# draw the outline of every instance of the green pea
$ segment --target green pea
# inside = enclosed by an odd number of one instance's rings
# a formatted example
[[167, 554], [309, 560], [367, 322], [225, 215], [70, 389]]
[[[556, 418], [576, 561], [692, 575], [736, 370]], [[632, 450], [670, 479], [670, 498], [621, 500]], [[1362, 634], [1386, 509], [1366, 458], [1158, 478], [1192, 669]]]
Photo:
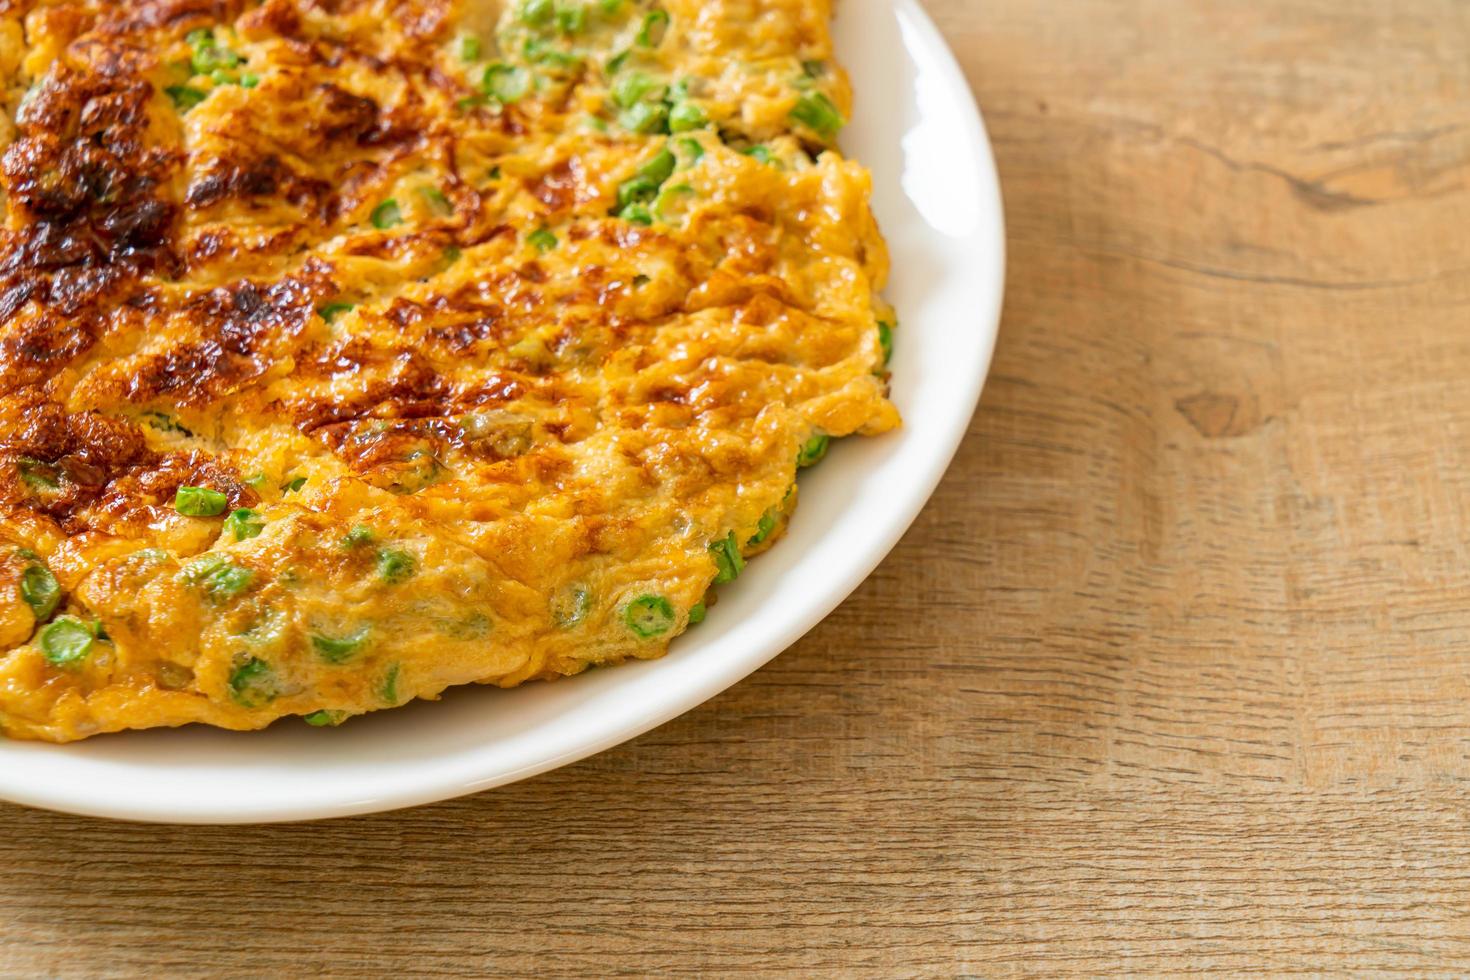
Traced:
[[558, 239], [554, 234], [545, 228], [541, 228], [527, 236], [527, 241], [540, 252], [545, 253], [557, 247]]
[[94, 631], [84, 621], [72, 616], [62, 616], [46, 626], [40, 633], [39, 645], [44, 657], [50, 664], [60, 667], [71, 667], [83, 660], [93, 647], [96, 637]]
[[198, 517], [208, 517], [217, 516], [225, 511], [228, 505], [228, 498], [224, 493], [203, 487], [182, 486], [177, 489], [174, 505], [177, 512], [185, 516]]
[[669, 116], [669, 127], [671, 132], [677, 133], [701, 128], [708, 123], [708, 117], [700, 107], [690, 102], [680, 102], [673, 107]]
[[239, 664], [232, 672], [228, 680], [228, 685], [231, 695], [236, 702], [247, 708], [257, 708], [275, 699], [279, 693], [279, 687], [273, 670], [267, 662], [251, 657]]
[[482, 87], [485, 93], [506, 104], [514, 103], [525, 96], [530, 91], [531, 79], [529, 72], [523, 68], [502, 63], [488, 65], [482, 77]]
[[459, 46], [459, 57], [464, 62], [473, 62], [479, 60], [481, 53], [481, 43], [478, 37], [466, 36], [460, 39]]
[[316, 727], [337, 727], [350, 716], [349, 712], [337, 710], [322, 709], [303, 716], [303, 720], [309, 725]]
[[824, 433], [817, 433], [809, 438], [800, 449], [797, 461], [798, 467], [803, 468], [812, 466], [824, 459], [830, 444], [830, 437]]
[[370, 223], [379, 230], [387, 230], [402, 223], [402, 212], [396, 199], [387, 199], [375, 207], [370, 216]]
[[835, 105], [821, 92], [810, 92], [803, 95], [789, 113], [791, 119], [808, 127], [825, 139], [831, 139], [845, 124], [845, 120]]
[[259, 75], [249, 72], [242, 72], [239, 84], [243, 87], [248, 89], [257, 87], [260, 81]]
[[591, 605], [591, 595], [585, 587], [573, 586], [564, 590], [552, 599], [551, 612], [554, 623], [561, 629], [571, 629], [584, 621]]
[[377, 559], [377, 569], [381, 578], [389, 584], [395, 584], [407, 580], [416, 572], [416, 562], [413, 556], [405, 551], [385, 548], [379, 551]]
[[619, 125], [629, 131], [641, 134], [652, 134], [668, 131], [668, 107], [661, 103], [651, 103], [643, 102], [635, 105], [621, 113], [618, 118]]
[[185, 85], [173, 85], [165, 88], [165, 92], [172, 101], [175, 108], [181, 112], [185, 112], [203, 102], [207, 96], [205, 92], [197, 88]]
[[371, 634], [371, 628], [364, 625], [348, 636], [342, 637], [333, 637], [320, 634], [312, 634], [310, 639], [314, 650], [322, 660], [334, 664], [344, 663], [360, 650]]
[[61, 592], [58, 582], [52, 573], [45, 565], [34, 564], [25, 569], [22, 575], [19, 590], [22, 599], [31, 609], [37, 621], [44, 621], [54, 612], [59, 602]]
[[763, 543], [775, 529], [777, 521], [774, 511], [768, 509], [760, 518], [757, 525], [757, 533], [749, 539], [748, 544], [753, 545]]
[[240, 508], [231, 512], [224, 522], [224, 529], [233, 536], [235, 541], [241, 541], [259, 536], [265, 524], [264, 519], [254, 510], [247, 508]]
[[623, 0], [599, 0], [599, 8], [604, 15], [611, 16], [616, 14], [620, 11]]
[[709, 545], [709, 551], [716, 565], [717, 573], [714, 580], [715, 584], [724, 584], [735, 580], [743, 569], [745, 564], [732, 530], [725, 538]]
[[691, 607], [688, 614], [688, 623], [692, 626], [703, 622], [707, 614], [707, 608], [705, 602], [700, 602]]
[[647, 13], [644, 17], [639, 31], [636, 37], [636, 43], [643, 47], [654, 47], [662, 42], [670, 22], [669, 14], [661, 8], [655, 8]]
[[641, 638], [651, 638], [664, 634], [674, 625], [675, 617], [674, 610], [668, 599], [660, 595], [647, 594], [636, 598], [624, 608], [624, 621], [628, 628]]
[[893, 325], [880, 320], [877, 325], [880, 344], [883, 354], [883, 362], [886, 366], [891, 359], [893, 351]]
[[388, 667], [379, 689], [380, 698], [387, 704], [396, 705], [399, 701], [398, 687], [397, 686], [401, 670], [401, 665], [395, 662]]

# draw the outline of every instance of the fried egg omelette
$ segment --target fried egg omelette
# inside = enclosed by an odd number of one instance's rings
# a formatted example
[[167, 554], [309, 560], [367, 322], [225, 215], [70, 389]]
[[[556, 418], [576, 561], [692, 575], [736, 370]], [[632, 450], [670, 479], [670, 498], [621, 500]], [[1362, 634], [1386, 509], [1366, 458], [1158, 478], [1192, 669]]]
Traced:
[[852, 96], [831, 49], [828, 0], [0, 0], [4, 223], [0, 272], [0, 729], [9, 737], [66, 742], [104, 732], [192, 723], [254, 730], [290, 714], [321, 727], [468, 683], [515, 685], [665, 653], [671, 640], [703, 619], [719, 588], [780, 537], [797, 501], [796, 475], [840, 436], [884, 433], [900, 421], [886, 394], [893, 314], [880, 298], [888, 256], [869, 209], [870, 175], [834, 148]]

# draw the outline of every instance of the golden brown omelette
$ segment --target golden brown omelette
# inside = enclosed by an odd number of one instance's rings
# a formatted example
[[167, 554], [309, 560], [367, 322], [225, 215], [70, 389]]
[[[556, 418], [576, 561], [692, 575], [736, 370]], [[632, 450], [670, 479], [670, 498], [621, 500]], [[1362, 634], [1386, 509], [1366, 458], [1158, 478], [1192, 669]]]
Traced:
[[885, 393], [892, 314], [879, 298], [888, 259], [868, 207], [869, 175], [832, 148], [851, 98], [830, 46], [827, 0], [245, 0], [0, 0], [4, 219], [0, 272], [0, 728], [11, 737], [66, 741], [113, 730], [194, 723], [253, 730], [289, 714], [321, 726], [474, 681], [508, 686], [664, 652], [754, 555], [776, 541], [796, 503], [796, 471], [819, 460], [831, 438], [891, 429], [899, 420]]

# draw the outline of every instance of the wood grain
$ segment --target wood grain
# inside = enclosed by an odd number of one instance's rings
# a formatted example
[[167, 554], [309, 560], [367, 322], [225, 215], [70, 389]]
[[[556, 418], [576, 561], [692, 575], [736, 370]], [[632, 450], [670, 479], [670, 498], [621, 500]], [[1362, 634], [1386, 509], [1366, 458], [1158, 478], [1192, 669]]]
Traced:
[[764, 671], [676, 723], [578, 766], [473, 798], [397, 814], [308, 825], [219, 829], [128, 826], [0, 807], [0, 971], [16, 977], [306, 974], [948, 976], [1240, 973], [1448, 976], [1470, 973], [1470, 342], [1470, 5], [1457, 0], [929, 0], [986, 109], [1006, 190], [1012, 269], [996, 370], [966, 444], [932, 504], [893, 556], [830, 620]]

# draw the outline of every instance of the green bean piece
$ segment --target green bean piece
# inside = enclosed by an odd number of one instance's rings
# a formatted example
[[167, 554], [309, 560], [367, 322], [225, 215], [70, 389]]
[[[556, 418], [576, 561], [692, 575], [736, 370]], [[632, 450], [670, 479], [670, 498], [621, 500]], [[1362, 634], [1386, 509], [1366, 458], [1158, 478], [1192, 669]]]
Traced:
[[92, 649], [96, 638], [94, 631], [88, 624], [73, 616], [62, 616], [46, 626], [40, 633], [39, 645], [45, 659], [54, 666], [71, 667], [80, 663]]
[[778, 162], [769, 147], [759, 144], [750, 147], [743, 151], [743, 154], [759, 161], [764, 164], [773, 164]]
[[399, 701], [399, 697], [397, 685], [401, 670], [401, 665], [395, 662], [388, 667], [383, 681], [379, 689], [379, 693], [383, 701], [391, 705], [396, 705]]
[[656, 193], [659, 185], [647, 177], [636, 176], [619, 184], [618, 193], [618, 203], [620, 209], [632, 203], [651, 200]]
[[429, 186], [419, 188], [418, 192], [433, 212], [441, 216], [448, 216], [453, 214], [454, 209], [452, 204], [445, 194], [438, 188]]
[[316, 727], [337, 727], [350, 716], [348, 712], [338, 710], [322, 709], [303, 716], [303, 720], [309, 725]]
[[810, 92], [803, 95], [789, 113], [791, 119], [808, 127], [825, 139], [831, 139], [845, 124], [845, 120], [837, 108], [826, 95], [819, 92]]
[[22, 481], [33, 490], [42, 491], [54, 491], [60, 489], [60, 476], [58, 470], [53, 465], [31, 457], [20, 457], [17, 466]]
[[260, 81], [259, 75], [249, 72], [242, 72], [239, 83], [243, 87], [248, 89], [257, 87]]
[[651, 226], [654, 220], [648, 206], [642, 203], [632, 203], [623, 208], [618, 212], [618, 216], [631, 223], [646, 226]]
[[551, 612], [554, 623], [561, 629], [572, 629], [584, 621], [591, 605], [590, 593], [585, 587], [574, 586], [564, 590], [552, 599]]
[[624, 621], [628, 628], [638, 636], [646, 639], [664, 634], [674, 625], [675, 617], [674, 610], [668, 599], [661, 595], [647, 594], [634, 599], [626, 606], [624, 612]]
[[677, 162], [673, 153], [666, 146], [656, 155], [641, 166], [637, 172], [638, 176], [645, 178], [653, 182], [656, 187], [662, 185], [673, 173]]
[[323, 661], [333, 664], [340, 664], [345, 662], [361, 649], [370, 636], [372, 628], [363, 626], [345, 637], [333, 637], [321, 634], [312, 634], [310, 638], [314, 650]]
[[633, 53], [631, 50], [625, 50], [616, 54], [606, 62], [605, 69], [605, 73], [610, 76], [619, 72]]
[[296, 477], [281, 486], [282, 493], [294, 493], [298, 492], [304, 487], [307, 482], [307, 478], [303, 476], [301, 477]]
[[274, 672], [268, 663], [252, 656], [239, 664], [233, 671], [228, 680], [228, 686], [231, 694], [235, 701], [246, 708], [257, 708], [275, 699], [279, 692]]
[[545, 253], [557, 247], [558, 243], [557, 236], [544, 227], [533, 232], [527, 237], [527, 241], [540, 252]]
[[880, 344], [883, 354], [883, 362], [885, 366], [890, 362], [893, 352], [893, 325], [887, 322], [879, 321], [877, 325]]
[[514, 103], [525, 96], [530, 91], [531, 79], [529, 72], [523, 68], [503, 63], [495, 63], [487, 67], [482, 77], [482, 88], [486, 94], [492, 96], [504, 104]]
[[50, 617], [59, 603], [61, 592], [58, 582], [49, 568], [41, 564], [33, 564], [25, 569], [21, 578], [19, 590], [22, 599], [31, 609], [36, 620], [43, 621]]
[[678, 133], [701, 128], [708, 123], [708, 117], [700, 107], [690, 102], [680, 102], [673, 107], [669, 116], [669, 127], [671, 132]]
[[216, 72], [234, 68], [240, 64], [241, 58], [232, 50], [218, 45], [212, 32], [207, 30], [196, 30], [187, 35], [186, 39], [193, 49], [190, 66], [195, 74], [210, 75]]
[[715, 584], [724, 584], [734, 581], [744, 568], [745, 563], [738, 546], [734, 532], [730, 531], [725, 538], [711, 544], [708, 549], [716, 565], [717, 574], [714, 580]]
[[830, 443], [830, 437], [824, 433], [819, 433], [810, 437], [799, 451], [797, 463], [799, 468], [806, 468], [814, 465], [822, 460], [827, 453]]
[[403, 219], [400, 207], [396, 199], [390, 198], [377, 205], [372, 212], [370, 217], [371, 225], [380, 230], [387, 230], [402, 223]]
[[655, 47], [659, 45], [664, 37], [670, 22], [669, 14], [661, 8], [656, 8], [645, 14], [639, 31], [635, 40], [638, 45], [644, 47]]
[[379, 551], [377, 558], [377, 569], [381, 578], [388, 584], [397, 584], [410, 578], [416, 572], [416, 561], [412, 555], [402, 550], [384, 548]]
[[629, 131], [641, 134], [652, 134], [668, 131], [668, 107], [661, 103], [651, 103], [643, 102], [635, 105], [621, 113], [618, 118], [619, 125]]
[[207, 96], [206, 92], [194, 87], [186, 85], [173, 85], [165, 88], [165, 92], [172, 101], [175, 108], [181, 112], [186, 112], [204, 101]]
[[692, 626], [703, 622], [707, 614], [707, 608], [705, 602], [699, 602], [690, 608], [688, 615], [688, 624]]
[[319, 316], [325, 321], [330, 324], [339, 316], [354, 309], [355, 305], [350, 303], [340, 302], [336, 302], [320, 306], [317, 311]]
[[225, 564], [210, 573], [202, 580], [205, 594], [215, 601], [223, 601], [234, 597], [245, 591], [253, 582], [255, 574], [252, 570], [232, 564]]
[[647, 99], [655, 101], [662, 95], [662, 85], [647, 74], [640, 71], [620, 76], [610, 88], [609, 94], [614, 104], [621, 108], [628, 109]]
[[703, 158], [705, 151], [703, 147], [699, 141], [690, 137], [685, 137], [676, 141], [677, 146], [687, 154], [690, 160], [690, 166], [698, 162]]
[[180, 486], [176, 491], [174, 506], [179, 515], [195, 517], [210, 517], [217, 516], [225, 511], [228, 505], [228, 498], [224, 493], [207, 488], [190, 486]]
[[518, 14], [520, 20], [531, 25], [543, 25], [550, 21], [554, 14], [554, 5], [553, 0], [524, 0], [519, 9]]
[[581, 33], [586, 28], [587, 18], [586, 8], [577, 3], [564, 3], [558, 5], [556, 11], [556, 21], [558, 29], [565, 34], [574, 34]]
[[372, 528], [359, 524], [350, 529], [342, 541], [342, 547], [349, 549], [371, 543], [376, 540], [376, 535]]
[[759, 544], [767, 540], [776, 527], [777, 520], [773, 509], [769, 509], [760, 516], [757, 526], [757, 533], [749, 539], [748, 544], [753, 545]]
[[232, 535], [236, 542], [254, 538], [260, 535], [265, 524], [265, 519], [255, 511], [248, 508], [241, 508], [233, 511], [225, 518], [224, 529]]
[[462, 61], [467, 63], [479, 60], [481, 53], [481, 43], [478, 37], [471, 36], [465, 36], [460, 39], [459, 46], [459, 56]]

